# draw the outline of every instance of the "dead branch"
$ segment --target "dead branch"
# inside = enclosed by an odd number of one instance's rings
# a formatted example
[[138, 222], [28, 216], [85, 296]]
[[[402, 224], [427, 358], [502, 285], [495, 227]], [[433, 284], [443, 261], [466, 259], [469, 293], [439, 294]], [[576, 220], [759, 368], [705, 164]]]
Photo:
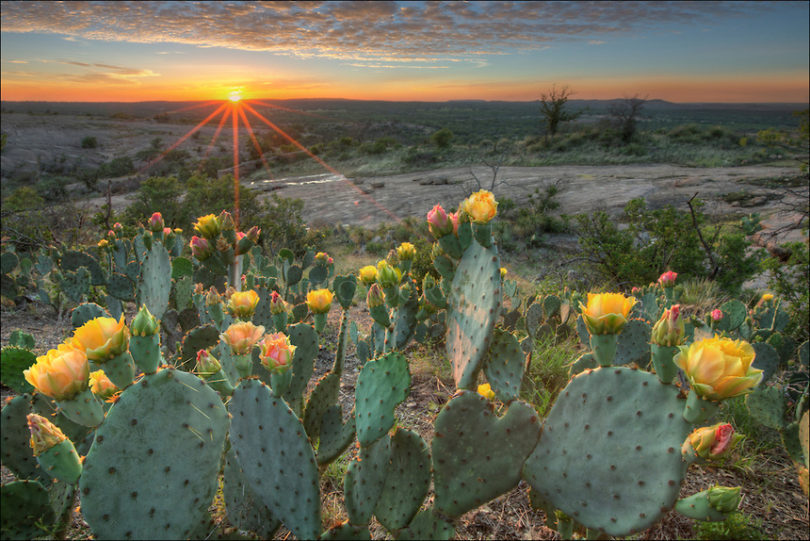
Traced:
[[687, 202], [689, 207], [693, 225], [701, 243], [711, 263], [713, 269], [709, 279], [714, 279], [719, 271], [719, 267], [715, 260], [711, 249], [707, 244], [702, 234], [696, 218], [696, 214], [692, 205], [692, 201], [697, 197], [698, 193], [697, 191]]

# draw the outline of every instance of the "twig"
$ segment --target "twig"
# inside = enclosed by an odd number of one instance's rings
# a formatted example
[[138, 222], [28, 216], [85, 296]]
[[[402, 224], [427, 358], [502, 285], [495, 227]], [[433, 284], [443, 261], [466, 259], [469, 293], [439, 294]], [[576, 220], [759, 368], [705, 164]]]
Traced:
[[705, 241], [698, 225], [694, 209], [691, 202], [697, 197], [698, 193], [697, 191], [687, 202], [690, 210], [693, 225], [698, 235], [700, 241], [704, 248], [713, 268], [710, 279], [714, 279], [719, 271], [719, 268], [713, 256], [712, 251]]

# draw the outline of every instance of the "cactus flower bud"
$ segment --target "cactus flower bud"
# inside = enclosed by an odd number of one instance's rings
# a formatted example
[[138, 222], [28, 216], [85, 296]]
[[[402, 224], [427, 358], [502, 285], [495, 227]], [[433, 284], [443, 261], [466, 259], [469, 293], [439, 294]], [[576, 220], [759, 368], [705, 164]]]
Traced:
[[35, 413], [27, 414], [28, 426], [31, 434], [30, 443], [34, 455], [38, 456], [66, 440], [67, 438], [58, 426], [55, 425], [45, 418]]
[[119, 233], [123, 231], [123, 226], [119, 222], [115, 222], [113, 226], [113, 230]]
[[680, 346], [674, 361], [684, 372], [692, 388], [700, 398], [709, 401], [717, 401], [736, 396], [749, 392], [761, 381], [763, 371], [751, 367], [756, 353], [748, 342], [715, 336], [694, 342], [687, 346]]
[[189, 243], [193, 257], [200, 261], [204, 261], [210, 257], [213, 253], [213, 249], [207, 239], [203, 237], [199, 237], [195, 235], [191, 239], [190, 243]]
[[668, 271], [659, 276], [658, 282], [661, 286], [666, 287], [670, 287], [674, 286], [678, 274], [672, 271]]
[[291, 344], [288, 336], [279, 332], [267, 335], [258, 345], [260, 349], [260, 361], [270, 372], [284, 372], [290, 368], [296, 347]]
[[717, 308], [718, 309], [714, 309], [711, 313], [711, 317], [714, 322], [721, 321], [719, 320], [723, 319], [724, 315], [721, 309]]
[[197, 354], [196, 361], [196, 373], [205, 380], [217, 373], [221, 370], [221, 363], [208, 351], [204, 349], [200, 349]]
[[158, 233], [164, 230], [165, 224], [162, 216], [160, 212], [155, 212], [150, 216], [148, 223], [149, 229], [154, 233]]
[[470, 216], [475, 223], [482, 224], [486, 224], [494, 218], [497, 212], [497, 202], [492, 193], [486, 190], [481, 190], [471, 195], [461, 203], [461, 210]]
[[101, 239], [97, 244], [98, 247], [101, 248], [105, 248], [109, 247], [109, 243], [107, 239]]
[[448, 215], [453, 227], [453, 233], [457, 235], [459, 226], [460, 214], [459, 212], [449, 213]]
[[385, 260], [381, 260], [377, 266], [377, 278], [380, 285], [384, 288], [392, 287], [397, 285], [401, 279], [401, 271], [393, 267]]
[[130, 332], [125, 323], [123, 313], [117, 322], [114, 318], [100, 317], [94, 318], [75, 330], [70, 344], [77, 349], [84, 351], [88, 359], [92, 361], [102, 363], [119, 355], [128, 350]]
[[226, 252], [233, 247], [232, 246], [231, 243], [222, 236], [218, 236], [214, 244], [217, 251]]
[[505, 267], [501, 267], [500, 270], [500, 276], [502, 280], [505, 279], [505, 278], [507, 274], [507, 270]]
[[683, 319], [680, 313], [680, 305], [677, 304], [664, 311], [661, 317], [652, 328], [651, 343], [661, 346], [675, 346], [680, 345], [685, 336], [685, 328]]
[[194, 225], [195, 230], [206, 239], [211, 240], [215, 238], [222, 230], [222, 226], [217, 217], [213, 214], [209, 214], [198, 218]]
[[710, 506], [717, 511], [724, 513], [729, 513], [735, 511], [738, 507], [741, 500], [741, 487], [731, 487], [715, 486], [708, 489], [708, 501]]
[[634, 295], [638, 294], [641, 292], [641, 288], [637, 286], [633, 286], [631, 289], [631, 294]]
[[253, 290], [247, 290], [249, 291], [238, 292], [234, 292], [231, 296], [228, 302], [227, 307], [232, 316], [241, 319], [250, 319], [254, 313], [259, 300], [259, 295]]
[[224, 210], [219, 214], [218, 220], [221, 226], [221, 230], [226, 231], [230, 231], [235, 230], [235, 226], [233, 218], [231, 214], [228, 211]]
[[103, 370], [97, 370], [89, 374], [89, 383], [91, 391], [97, 396], [103, 400], [106, 400], [119, 391], [118, 387], [109, 379]]
[[367, 286], [374, 284], [377, 279], [377, 268], [372, 265], [368, 265], [363, 267], [359, 271], [359, 278], [362, 283]]
[[403, 242], [398, 246], [396, 250], [398, 258], [402, 261], [409, 261], [413, 260], [416, 255], [416, 250], [415, 246], [411, 243], [407, 242]]
[[205, 306], [212, 306], [220, 304], [221, 298], [215, 287], [211, 286], [205, 294]]
[[682, 448], [682, 452], [685, 456], [690, 454], [690, 446], [694, 454], [701, 458], [708, 459], [715, 459], [727, 455], [741, 436], [736, 435], [732, 425], [727, 423], [718, 423], [713, 426], [698, 428], [693, 431], [685, 440]]
[[196, 295], [200, 295], [204, 294], [204, 289], [203, 284], [199, 282], [195, 284], [194, 290], [194, 294]]
[[130, 329], [133, 336], [152, 336], [158, 332], [159, 324], [157, 320], [149, 311], [145, 304], [142, 306], [138, 313], [133, 320]]
[[619, 334], [626, 324], [630, 312], [637, 300], [633, 297], [626, 297], [620, 293], [606, 293], [598, 294], [588, 293], [587, 306], [579, 304], [581, 311], [590, 335]]
[[384, 305], [385, 301], [384, 297], [383, 292], [379, 284], [373, 283], [368, 291], [367, 298], [367, 304], [369, 308], [372, 308]]
[[287, 313], [288, 309], [287, 304], [281, 296], [277, 291], [272, 291], [270, 298], [270, 311], [272, 315]]
[[219, 336], [225, 343], [229, 345], [233, 353], [237, 355], [245, 355], [249, 353], [255, 345], [262, 337], [265, 330], [264, 326], [256, 326], [251, 322], [239, 322], [231, 324], [226, 331]]
[[438, 203], [427, 214], [428, 227], [433, 237], [437, 239], [454, 231], [453, 223], [442, 207]]
[[67, 343], [58, 344], [57, 349], [51, 349], [45, 355], [37, 357], [35, 364], [23, 371], [24, 377], [37, 391], [57, 400], [69, 400], [88, 388], [89, 370], [89, 363], [84, 350], [78, 349]]
[[491, 387], [489, 383], [485, 383], [478, 386], [477, 389], [478, 394], [489, 400], [493, 400], [495, 398], [495, 394]]
[[311, 291], [307, 294], [307, 298], [306, 302], [311, 312], [315, 314], [325, 314], [330, 310], [333, 294], [329, 289], [319, 289]]
[[246, 237], [253, 243], [257, 245], [259, 240], [261, 232], [261, 229], [256, 226], [252, 226], [246, 233]]

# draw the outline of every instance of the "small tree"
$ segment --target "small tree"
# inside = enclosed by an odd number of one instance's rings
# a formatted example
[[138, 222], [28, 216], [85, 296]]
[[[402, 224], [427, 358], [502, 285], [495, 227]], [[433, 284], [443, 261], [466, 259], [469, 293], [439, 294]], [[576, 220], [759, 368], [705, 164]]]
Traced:
[[438, 148], [445, 149], [450, 147], [451, 141], [454, 135], [450, 129], [444, 127], [431, 135], [431, 142], [437, 146]]
[[545, 120], [547, 137], [555, 135], [561, 122], [574, 120], [580, 116], [581, 112], [572, 113], [565, 110], [565, 106], [571, 94], [570, 89], [566, 86], [558, 90], [554, 84], [549, 92], [541, 94], [541, 102], [540, 104], [541, 112]]
[[92, 136], [87, 136], [82, 139], [81, 144], [81, 148], [88, 149], [97, 148], [98, 145], [96, 137]]
[[637, 95], [630, 98], [626, 98], [610, 106], [609, 111], [623, 143], [629, 143], [632, 139], [636, 132], [637, 124], [637, 120], [646, 101], [644, 98], [639, 98]]

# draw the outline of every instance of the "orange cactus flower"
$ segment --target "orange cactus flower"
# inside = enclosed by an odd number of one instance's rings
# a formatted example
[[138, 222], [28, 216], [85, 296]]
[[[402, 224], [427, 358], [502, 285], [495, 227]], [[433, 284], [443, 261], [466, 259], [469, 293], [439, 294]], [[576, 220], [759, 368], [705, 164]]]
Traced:
[[209, 214], [198, 218], [194, 225], [194, 229], [205, 238], [210, 240], [217, 236], [222, 231], [222, 225], [217, 217], [213, 214]]
[[85, 352], [66, 343], [62, 343], [55, 349], [49, 350], [46, 355], [37, 357], [35, 364], [23, 371], [25, 379], [38, 391], [56, 400], [69, 400], [88, 388], [89, 364]]
[[220, 337], [223, 341], [229, 345], [233, 353], [239, 355], [243, 355], [249, 353], [255, 345], [262, 337], [265, 330], [264, 326], [256, 326], [250, 322], [238, 322], [231, 325]]
[[114, 318], [100, 317], [94, 318], [75, 330], [70, 342], [74, 347], [85, 352], [89, 360], [102, 363], [119, 355], [127, 350], [129, 342], [130, 332], [125, 323], [123, 313], [117, 322]]
[[761, 381], [763, 370], [751, 368], [756, 353], [748, 342], [716, 336], [698, 341], [686, 346], [679, 346], [680, 351], [673, 360], [682, 369], [696, 393], [705, 400], [718, 401], [749, 392]]
[[493, 400], [495, 398], [495, 394], [491, 387], [490, 383], [485, 383], [478, 386], [477, 389], [477, 393], [489, 400]]
[[470, 196], [462, 202], [461, 209], [469, 215], [475, 223], [486, 224], [494, 218], [497, 212], [497, 202], [492, 193], [484, 189], [470, 195]]
[[260, 359], [263, 365], [271, 372], [280, 372], [285, 371], [290, 368], [296, 346], [291, 345], [289, 338], [284, 333], [274, 333], [268, 335], [259, 343], [260, 353]]
[[626, 297], [620, 293], [606, 293], [598, 294], [588, 293], [587, 306], [580, 305], [585, 323], [591, 335], [618, 334], [626, 324], [630, 312], [637, 300], [633, 297]]
[[89, 373], [90, 390], [96, 395], [103, 399], [107, 399], [119, 390], [109, 379], [102, 369]]
[[231, 296], [227, 305], [229, 312], [235, 317], [242, 319], [248, 319], [252, 317], [259, 301], [259, 296], [255, 290], [248, 290], [246, 291], [238, 292], [234, 292]]
[[66, 440], [67, 438], [58, 426], [55, 425], [45, 418], [35, 413], [27, 414], [27, 422], [31, 434], [30, 443], [34, 455], [38, 456]]

